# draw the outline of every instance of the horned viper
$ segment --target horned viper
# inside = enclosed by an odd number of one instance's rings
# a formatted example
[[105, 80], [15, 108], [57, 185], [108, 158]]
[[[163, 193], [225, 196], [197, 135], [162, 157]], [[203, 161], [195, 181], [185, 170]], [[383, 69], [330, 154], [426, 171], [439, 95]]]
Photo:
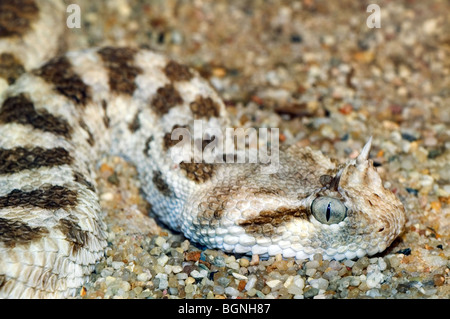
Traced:
[[182, 160], [173, 160], [182, 149], [172, 132], [193, 132], [195, 124], [200, 120], [204, 131], [212, 130], [219, 133], [229, 126], [224, 104], [208, 83], [193, 70], [173, 60], [149, 50], [124, 47], [103, 47], [57, 55], [63, 21], [55, 12], [64, 10], [60, 1], [36, 0], [3, 0], [0, 4], [0, 297], [70, 297], [86, 281], [94, 266], [103, 257], [107, 241], [95, 179], [95, 166], [102, 154], [108, 153], [122, 155], [137, 167], [144, 191], [154, 213], [171, 228], [181, 232], [192, 241], [228, 252], [263, 255], [279, 255], [304, 259], [320, 253], [327, 259], [355, 258], [383, 251], [399, 234], [405, 222], [404, 208], [395, 195], [385, 188], [369, 157], [371, 138], [357, 158], [339, 165], [314, 150], [293, 145], [277, 148], [277, 169], [268, 173], [264, 169], [268, 163], [235, 163], [231, 160], [215, 162], [194, 159], [196, 150], [205, 150], [204, 141], [195, 134], [190, 135], [193, 147]]

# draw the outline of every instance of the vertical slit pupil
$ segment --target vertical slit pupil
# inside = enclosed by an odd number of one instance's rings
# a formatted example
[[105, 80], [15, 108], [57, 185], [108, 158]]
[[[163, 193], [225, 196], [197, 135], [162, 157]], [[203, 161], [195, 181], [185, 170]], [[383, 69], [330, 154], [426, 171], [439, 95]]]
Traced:
[[331, 216], [331, 202], [329, 202], [327, 207], [326, 214], [326, 218], [327, 222], [328, 222]]

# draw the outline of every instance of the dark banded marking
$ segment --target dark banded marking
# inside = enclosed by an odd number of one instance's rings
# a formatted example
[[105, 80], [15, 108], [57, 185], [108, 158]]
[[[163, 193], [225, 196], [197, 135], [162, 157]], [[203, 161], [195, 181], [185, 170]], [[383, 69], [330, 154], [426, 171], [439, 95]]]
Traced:
[[86, 245], [89, 239], [89, 234], [87, 231], [83, 231], [79, 225], [72, 221], [68, 219], [63, 218], [59, 220], [59, 224], [55, 228], [60, 230], [64, 235], [67, 241], [71, 243], [72, 247], [72, 253], [76, 253], [80, 249]]
[[17, 147], [12, 149], [0, 149], [0, 174], [10, 174], [19, 172], [28, 169], [35, 169], [41, 167], [52, 167], [66, 164], [70, 165], [73, 161], [73, 160], [68, 151], [61, 147], [50, 149], [44, 149], [40, 147], [36, 147], [30, 149], [22, 147]]
[[150, 144], [154, 139], [153, 135], [152, 135], [148, 137], [145, 142], [145, 147], [143, 151], [143, 153], [145, 156], [149, 156], [148, 153], [150, 150]]
[[98, 53], [102, 59], [106, 68], [107, 68], [109, 77], [109, 84], [111, 91], [122, 94], [131, 95], [133, 94], [137, 87], [135, 83], [135, 78], [143, 72], [142, 69], [134, 64], [134, 57], [138, 50], [131, 48], [124, 48], [104, 47], [98, 51]]
[[38, 69], [33, 72], [37, 75], [41, 77], [47, 82], [53, 85], [55, 90], [68, 98], [77, 104], [82, 105], [86, 105], [91, 99], [91, 94], [90, 89], [82, 80], [78, 74], [76, 74], [70, 62], [64, 55], [60, 57], [54, 58]]
[[290, 221], [293, 217], [307, 219], [309, 213], [307, 209], [303, 207], [294, 208], [281, 207], [275, 210], [261, 210], [258, 216], [250, 219], [239, 221], [238, 224], [244, 228], [247, 233], [256, 234], [262, 234], [268, 236], [275, 234], [275, 228], [284, 223]]
[[102, 108], [104, 113], [103, 120], [104, 124], [106, 128], [109, 128], [110, 122], [110, 120], [107, 114], [107, 111], [108, 105], [106, 100], [102, 100], [101, 105], [102, 103]]
[[34, 0], [2, 0], [0, 3], [0, 38], [4, 37], [19, 36], [23, 35], [31, 28], [31, 24], [38, 18], [39, 14], [39, 9], [36, 4]]
[[79, 123], [80, 127], [85, 131], [87, 132], [88, 136], [87, 141], [90, 146], [94, 146], [95, 145], [95, 141], [94, 137], [92, 133], [87, 125], [84, 120], [80, 120]]
[[44, 187], [29, 192], [25, 192], [17, 189], [15, 189], [5, 196], [0, 197], [0, 208], [15, 207], [37, 207], [45, 209], [57, 210], [55, 209], [74, 207], [77, 203], [77, 192], [61, 186], [55, 186]]
[[165, 75], [172, 81], [187, 81], [191, 80], [193, 76], [189, 68], [185, 65], [180, 64], [172, 60], [168, 62], [169, 63], [165, 66], [164, 71]]
[[10, 85], [14, 84], [18, 77], [25, 72], [25, 68], [23, 66], [20, 60], [19, 60], [13, 55], [9, 53], [2, 53], [0, 56], [0, 78], [4, 78], [8, 83]]
[[274, 188], [273, 189], [271, 188], [260, 186], [259, 187], [256, 191], [253, 192], [254, 195], [260, 195], [279, 196], [285, 196], [285, 192], [283, 190]]
[[152, 181], [158, 190], [160, 192], [165, 196], [169, 196], [171, 195], [171, 191], [169, 186], [164, 180], [160, 171], [155, 171], [154, 169], [153, 174], [153, 176]]
[[56, 117], [45, 110], [36, 111], [34, 104], [23, 94], [12, 97], [8, 97], [4, 102], [0, 110], [0, 123], [17, 123], [25, 125], [31, 125], [33, 128], [63, 136], [67, 139], [70, 139], [72, 131], [71, 127], [66, 120], [60, 117]]
[[132, 122], [128, 125], [129, 130], [133, 133], [137, 131], [140, 127], [139, 112], [137, 112], [134, 117]]
[[151, 104], [152, 108], [157, 114], [161, 116], [169, 112], [171, 108], [179, 104], [183, 103], [183, 99], [179, 93], [172, 84], [167, 84], [163, 87], [160, 87], [157, 91], [155, 96], [152, 100]]
[[197, 96], [195, 101], [194, 101], [190, 103], [190, 108], [194, 115], [195, 119], [203, 118], [218, 117], [219, 115], [219, 106], [214, 100], [209, 97]]
[[43, 227], [32, 227], [20, 221], [16, 220], [11, 220], [3, 218], [0, 218], [0, 242], [3, 243], [6, 247], [11, 248], [15, 247], [17, 245], [21, 245], [29, 243], [36, 240], [39, 240], [43, 235], [48, 234], [48, 230]]
[[94, 192], [96, 192], [94, 185], [85, 178], [80, 172], [76, 171], [73, 172], [74, 181], [85, 186], [90, 190]]

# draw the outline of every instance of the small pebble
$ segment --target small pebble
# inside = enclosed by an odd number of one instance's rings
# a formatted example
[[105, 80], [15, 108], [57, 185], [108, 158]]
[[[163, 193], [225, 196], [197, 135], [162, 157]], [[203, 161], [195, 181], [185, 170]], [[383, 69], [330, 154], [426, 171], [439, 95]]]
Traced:
[[255, 275], [253, 275], [249, 277], [247, 283], [245, 287], [246, 290], [248, 291], [252, 290], [254, 286], [257, 281], [257, 279]]
[[124, 262], [117, 261], [113, 261], [111, 265], [113, 268], [117, 270], [122, 268], [123, 266], [124, 268]]
[[194, 262], [199, 260], [201, 256], [201, 251], [192, 251], [187, 253], [186, 253], [185, 257], [186, 261], [194, 261]]
[[218, 267], [225, 267], [226, 263], [224, 257], [222, 256], [216, 256], [218, 257], [214, 258], [213, 264]]
[[313, 259], [313, 260], [318, 262], [319, 263], [323, 261], [323, 256], [320, 254], [314, 254]]
[[233, 277], [236, 277], [234, 278], [242, 280], [246, 280], [249, 279], [245, 276], [238, 273], [234, 273], [236, 272], [232, 273]]
[[155, 244], [160, 247], [162, 247], [166, 242], [166, 241], [163, 237], [159, 236], [155, 239]]
[[433, 281], [435, 286], [443, 286], [445, 282], [445, 278], [444, 276], [440, 274], [437, 274], [433, 276]]
[[220, 285], [215, 285], [213, 288], [213, 293], [216, 294], [224, 294], [225, 292], [225, 288]]
[[159, 282], [158, 289], [163, 290], [167, 288], [168, 286], [167, 274], [163, 273], [160, 273], [156, 275], [155, 278], [159, 279]]
[[308, 277], [313, 277], [317, 270], [313, 268], [309, 269], [307, 269], [305, 273]]
[[319, 279], [313, 279], [309, 280], [309, 282], [311, 286], [320, 290], [326, 290], [328, 286], [329, 283], [328, 280], [321, 278], [317, 278]]
[[342, 265], [340, 264], [341, 263], [335, 260], [333, 260], [329, 263], [329, 267], [334, 270], [340, 270], [342, 267]]
[[218, 279], [217, 282], [224, 287], [227, 287], [231, 281], [232, 280], [226, 277], [222, 277]]
[[239, 265], [242, 267], [248, 267], [250, 265], [250, 261], [246, 258], [241, 258], [239, 261]]
[[227, 287], [225, 288], [225, 292], [227, 295], [234, 296], [238, 296], [240, 292], [236, 289], [232, 287]]
[[378, 289], [374, 289], [376, 288], [372, 289], [371, 289], [366, 292], [366, 295], [371, 297], [373, 298], [377, 297], [381, 297], [382, 296]]
[[199, 271], [198, 270], [194, 270], [190, 273], [190, 277], [191, 276], [196, 279], [200, 279], [206, 277], [208, 273], [206, 270], [203, 269]]
[[277, 285], [281, 283], [281, 281], [279, 280], [270, 280], [272, 281], [267, 281], [266, 284], [271, 288], [273, 288], [277, 286]]
[[307, 269], [314, 269], [319, 267], [319, 262], [316, 260], [312, 260], [314, 261], [308, 261], [305, 266], [306, 266]]
[[387, 265], [383, 258], [379, 257], [381, 258], [378, 258], [378, 264], [380, 271], [384, 271], [387, 267]]
[[191, 284], [187, 284], [185, 287], [185, 291], [187, 294], [191, 294], [194, 290], [194, 286]]
[[167, 255], [161, 255], [163, 256], [159, 257], [157, 261], [158, 265], [163, 266], [168, 262], [169, 258]]
[[254, 288], [252, 288], [247, 291], [247, 295], [250, 297], [252, 297], [256, 295], [256, 291], [258, 291]]
[[144, 282], [148, 281], [151, 277], [151, 274], [150, 274], [143, 272], [144, 273], [140, 273], [137, 277], [137, 280], [140, 281]]
[[347, 267], [352, 268], [355, 263], [353, 260], [346, 259], [345, 261], [344, 259], [344, 265]]
[[178, 273], [176, 274], [176, 278], [179, 280], [186, 280], [188, 278], [188, 274], [183, 272], [184, 273]]
[[395, 255], [391, 255], [391, 257], [389, 259], [390, 263], [393, 268], [397, 268], [400, 264], [401, 262], [401, 258], [399, 258], [399, 257]]
[[319, 293], [319, 289], [312, 287], [310, 288], [305, 290], [303, 294], [305, 298], [311, 298], [318, 294]]

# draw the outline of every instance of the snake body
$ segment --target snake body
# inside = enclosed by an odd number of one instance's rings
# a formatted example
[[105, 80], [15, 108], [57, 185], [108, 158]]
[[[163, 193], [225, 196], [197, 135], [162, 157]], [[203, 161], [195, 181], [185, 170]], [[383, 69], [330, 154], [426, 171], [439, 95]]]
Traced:
[[404, 208], [394, 194], [385, 188], [369, 157], [371, 139], [358, 157], [340, 165], [330, 160], [320, 152], [294, 145], [280, 147], [277, 170], [267, 174], [263, 169], [268, 164], [254, 163], [210, 162], [193, 160], [193, 152], [204, 149], [204, 143], [194, 138], [188, 160], [176, 161], [173, 156], [180, 142], [172, 134], [177, 128], [193, 133], [195, 124], [201, 121], [204, 130], [223, 130], [230, 126], [224, 104], [210, 85], [193, 70], [169, 58], [149, 50], [126, 47], [102, 47], [57, 55], [59, 32], [57, 27], [62, 21], [54, 11], [63, 9], [59, 1], [9, 0], [0, 3], [0, 297], [55, 298], [73, 296], [77, 289], [86, 282], [95, 265], [103, 256], [107, 245], [106, 232], [95, 182], [96, 164], [105, 153], [121, 155], [134, 164], [138, 170], [143, 190], [154, 212], [162, 222], [199, 244], [233, 253], [282, 256], [306, 259], [319, 252], [327, 259], [354, 258], [383, 251], [401, 233], [405, 220]]

